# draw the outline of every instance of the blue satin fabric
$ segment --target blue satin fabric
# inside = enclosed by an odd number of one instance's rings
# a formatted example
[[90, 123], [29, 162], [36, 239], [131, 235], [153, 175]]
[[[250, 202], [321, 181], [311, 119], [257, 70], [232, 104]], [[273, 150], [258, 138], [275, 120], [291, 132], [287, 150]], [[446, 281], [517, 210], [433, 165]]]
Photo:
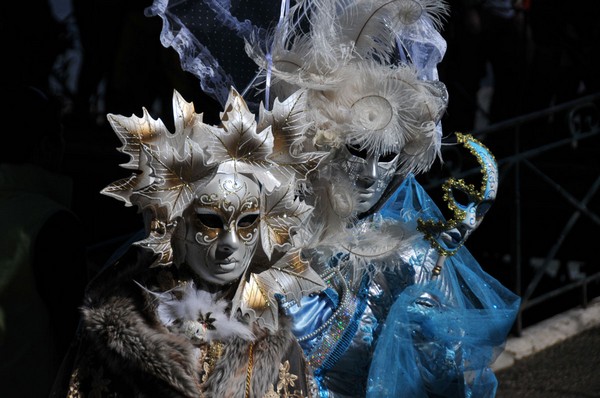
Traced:
[[[293, 321], [292, 331], [296, 337], [308, 336], [314, 332], [330, 318], [339, 303], [339, 299], [336, 291], [328, 287], [321, 295], [316, 295], [304, 296], [301, 300], [300, 305], [293, 303], [286, 308], [287, 315], [291, 317]], [[307, 353], [313, 348], [316, 339], [308, 339], [300, 341], [300, 344]]]

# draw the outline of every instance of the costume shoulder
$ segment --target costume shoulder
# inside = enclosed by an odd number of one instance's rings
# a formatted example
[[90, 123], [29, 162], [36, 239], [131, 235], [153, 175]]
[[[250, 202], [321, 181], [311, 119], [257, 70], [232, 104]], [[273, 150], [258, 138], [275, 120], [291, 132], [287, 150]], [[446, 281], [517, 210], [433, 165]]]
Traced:
[[65, 382], [68, 378], [68, 388], [77, 390], [86, 395], [101, 389], [120, 394], [137, 394], [144, 392], [151, 395], [159, 391], [166, 397], [195, 396], [198, 389], [198, 382], [195, 370], [196, 360], [193, 347], [187, 338], [170, 332], [160, 322], [155, 313], [156, 304], [141, 285], [159, 277], [161, 269], [147, 269], [152, 257], [142, 250], [132, 249], [116, 262], [106, 268], [91, 282], [81, 307], [82, 317], [79, 333], [72, 349], [77, 353], [71, 356], [71, 369], [64, 369], [61, 379]]

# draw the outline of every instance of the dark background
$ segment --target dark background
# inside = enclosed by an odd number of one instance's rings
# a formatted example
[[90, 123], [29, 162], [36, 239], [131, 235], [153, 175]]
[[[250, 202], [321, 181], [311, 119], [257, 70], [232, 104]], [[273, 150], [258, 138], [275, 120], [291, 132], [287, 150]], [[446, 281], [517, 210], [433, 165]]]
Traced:
[[[600, 172], [598, 137], [583, 141], [577, 146], [562, 146], [535, 157], [535, 166], [551, 177], [555, 184], [547, 184], [538, 174], [525, 168], [520, 176], [521, 189], [515, 189], [515, 175], [509, 166], [515, 143], [530, 149], [567, 137], [574, 131], [567, 110], [519, 125], [521, 136], [517, 139], [510, 120], [599, 92], [597, 55], [599, 39], [597, 17], [598, 3], [591, 0], [563, 1], [559, 0], [515, 1], [515, 15], [507, 20], [493, 15], [472, 2], [451, 0], [450, 11], [442, 32], [448, 43], [447, 55], [439, 66], [440, 78], [448, 87], [451, 102], [442, 122], [446, 136], [456, 132], [483, 132], [491, 126], [509, 122], [506, 128], [477, 136], [495, 153], [502, 165], [499, 197], [480, 228], [466, 244], [485, 269], [514, 291], [521, 294], [535, 274], [534, 264], [544, 259], [558, 240], [563, 240], [554, 259], [558, 265], [544, 274], [535, 294], [540, 294], [599, 271], [593, 243], [599, 231], [598, 223], [582, 215], [565, 238], [560, 236], [576, 208], [560, 191], [567, 191], [577, 202], [583, 198]], [[219, 105], [201, 92], [197, 79], [180, 68], [177, 53], [160, 45], [161, 19], [144, 17], [142, 10], [152, 2], [139, 0], [34, 0], [6, 5], [2, 17], [4, 82], [36, 85], [59, 99], [62, 105], [66, 144], [63, 172], [74, 180], [73, 210], [81, 217], [92, 270], [100, 266], [116, 248], [143, 226], [137, 211], [112, 198], [100, 194], [100, 190], [112, 182], [129, 175], [130, 171], [119, 167], [128, 158], [116, 149], [122, 145], [106, 121], [106, 113], [141, 116], [142, 107], [146, 107], [154, 118], [161, 118], [168, 127], [172, 126], [171, 99], [174, 88], [190, 101], [209, 123], [218, 121]], [[444, 148], [444, 163], [436, 163], [429, 174], [418, 177], [444, 211], [439, 184], [447, 176], [470, 168], [468, 156], [453, 148]], [[526, 321], [531, 323], [578, 304], [581, 296], [578, 291], [567, 298], [562, 296], [530, 312]], [[522, 219], [521, 241], [522, 265], [520, 270], [515, 268], [516, 194], [520, 200]], [[591, 211], [598, 211], [598, 194], [586, 206]], [[590, 296], [598, 295], [598, 283], [590, 284]], [[587, 123], [597, 127], [597, 111]]]

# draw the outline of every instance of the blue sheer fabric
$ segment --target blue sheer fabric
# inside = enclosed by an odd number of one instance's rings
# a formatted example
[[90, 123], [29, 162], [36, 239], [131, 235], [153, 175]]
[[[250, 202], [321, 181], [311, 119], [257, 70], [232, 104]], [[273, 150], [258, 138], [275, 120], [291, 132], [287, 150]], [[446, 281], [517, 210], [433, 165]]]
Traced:
[[258, 96], [264, 87], [254, 81], [260, 76], [259, 68], [253, 60], [247, 56], [244, 48], [246, 40], [261, 43], [263, 48], [268, 49], [268, 33], [277, 27], [281, 14], [286, 8], [286, 1], [260, 0], [246, 1], [234, 0], [156, 0], [145, 10], [146, 16], [158, 16], [164, 21], [160, 38], [163, 47], [172, 47], [179, 55], [182, 69], [193, 74], [199, 79], [202, 90], [216, 99], [224, 106], [232, 87], [242, 94], [251, 109], [258, 109], [258, 103], [263, 99]]
[[[490, 366], [500, 352], [518, 311], [520, 299], [483, 270], [466, 248], [461, 248], [454, 256], [447, 258], [438, 277], [431, 274], [437, 255], [427, 240], [421, 237], [413, 242], [408, 253], [397, 253], [403, 265], [383, 271], [377, 276], [365, 274], [359, 291], [352, 291], [353, 300], [347, 300], [331, 288], [325, 294], [303, 298], [300, 304], [291, 303], [286, 309], [296, 325], [294, 331], [312, 365], [321, 396], [350, 397], [478, 397], [495, 397], [497, 382]], [[392, 219], [416, 230], [418, 217], [443, 220], [442, 213], [413, 176], [409, 176], [374, 218]], [[338, 265], [346, 256], [336, 255], [329, 266]]]
[[[483, 270], [467, 249], [463, 247], [453, 256], [446, 259], [440, 275], [424, 282], [415, 284], [401, 291], [390, 310], [378, 339], [369, 373], [367, 397], [494, 397], [497, 385], [495, 376], [489, 367], [501, 351], [518, 312], [521, 299]], [[415, 224], [417, 217], [443, 219], [442, 213], [415, 179], [410, 176], [380, 211], [386, 217], [391, 217]]]
[[424, 20], [420, 23], [407, 25], [397, 32], [397, 39], [401, 61], [405, 63], [414, 65], [418, 72], [420, 78], [426, 80], [438, 81], [438, 75], [437, 66], [444, 57], [447, 47], [446, 42], [432, 22], [428, 20]]

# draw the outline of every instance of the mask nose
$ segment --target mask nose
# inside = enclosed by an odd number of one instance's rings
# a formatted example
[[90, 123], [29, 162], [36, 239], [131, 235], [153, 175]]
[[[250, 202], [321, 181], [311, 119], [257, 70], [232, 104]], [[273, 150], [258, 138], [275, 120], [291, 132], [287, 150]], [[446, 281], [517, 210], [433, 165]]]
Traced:
[[374, 184], [377, 180], [379, 176], [378, 170], [378, 166], [377, 157], [371, 156], [366, 159], [366, 164], [359, 176], [359, 180], [364, 183], [368, 187]]
[[222, 232], [224, 233], [220, 237], [218, 249], [223, 253], [230, 254], [236, 251], [240, 247], [239, 238], [237, 232], [235, 228], [230, 228]]

